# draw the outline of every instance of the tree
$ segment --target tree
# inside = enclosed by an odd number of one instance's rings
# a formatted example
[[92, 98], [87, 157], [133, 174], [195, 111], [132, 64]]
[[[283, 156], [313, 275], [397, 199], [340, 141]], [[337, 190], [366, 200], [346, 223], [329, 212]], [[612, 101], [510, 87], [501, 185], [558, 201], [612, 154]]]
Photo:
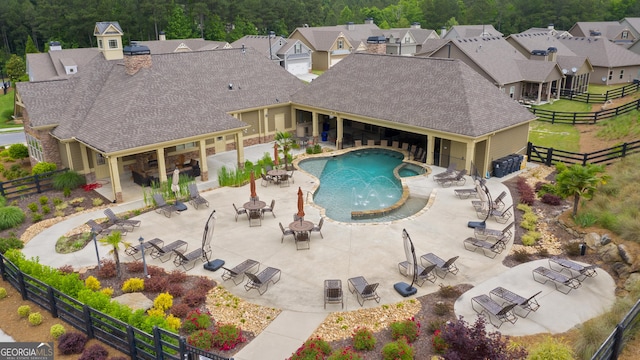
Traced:
[[556, 165], [557, 172], [556, 181], [556, 187], [559, 195], [566, 197], [574, 196], [573, 213], [574, 218], [577, 214], [578, 207], [581, 197], [587, 200], [591, 199], [600, 184], [605, 184], [609, 177], [605, 173], [605, 168], [601, 165], [588, 164], [584, 166], [577, 164], [567, 167], [563, 162]]
[[10, 157], [14, 159], [24, 159], [29, 157], [29, 154], [27, 146], [23, 144], [14, 144], [9, 147], [8, 152]]
[[185, 14], [183, 10], [180, 6], [176, 4], [173, 8], [171, 14], [167, 27], [166, 32], [167, 39], [188, 39], [193, 37], [193, 31], [190, 20]]
[[116, 274], [117, 278], [120, 278], [122, 273], [120, 261], [119, 256], [119, 249], [121, 245], [128, 246], [130, 245], [127, 242], [123, 241], [121, 231], [114, 231], [99, 240], [103, 245], [111, 246], [112, 250], [108, 253], [113, 254], [116, 268]]
[[298, 148], [298, 144], [293, 137], [290, 132], [282, 132], [278, 131], [275, 136], [275, 140], [278, 145], [279, 150], [284, 154], [285, 164], [285, 169], [289, 168], [288, 167], [287, 162], [289, 157], [289, 153], [290, 149], [294, 149]]
[[226, 41], [226, 33], [225, 26], [220, 17], [216, 14], [212, 15], [205, 24], [205, 39], [208, 40]]
[[6, 73], [9, 78], [13, 83], [17, 81], [26, 74], [26, 65], [24, 60], [20, 56], [13, 54], [7, 62], [5, 66]]
[[29, 35], [26, 42], [25, 51], [26, 54], [33, 53], [39, 53], [39, 51], [36, 46], [31, 36]]

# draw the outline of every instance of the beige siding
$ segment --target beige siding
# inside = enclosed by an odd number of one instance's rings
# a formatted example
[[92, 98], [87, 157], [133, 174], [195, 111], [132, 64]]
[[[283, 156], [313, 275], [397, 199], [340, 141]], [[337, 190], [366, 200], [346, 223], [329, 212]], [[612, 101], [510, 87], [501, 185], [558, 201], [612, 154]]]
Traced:
[[450, 150], [450, 156], [451, 162], [456, 163], [458, 169], [464, 169], [466, 150], [467, 148], [465, 143], [455, 141], [451, 141], [450, 144], [451, 149]]
[[67, 154], [66, 150], [65, 145], [64, 143], [58, 142], [58, 151], [60, 155], [60, 157], [61, 163], [64, 168], [68, 168], [70, 167], [70, 163], [68, 157], [67, 159]]
[[70, 142], [70, 149], [71, 155], [73, 162], [73, 168], [77, 171], [79, 172], [84, 171], [82, 161], [81, 149], [80, 144], [76, 142], [72, 142], [71, 144]]
[[284, 116], [284, 123], [285, 129], [277, 129], [279, 131], [290, 131], [294, 130], [293, 122], [291, 116], [291, 110], [289, 106], [284, 107], [269, 109], [268, 114], [268, 126], [267, 133], [275, 133], [276, 129], [276, 123], [275, 118], [278, 117]]
[[523, 155], [527, 148], [523, 148], [523, 144], [526, 146], [528, 139], [529, 124], [528, 123], [498, 133], [491, 138], [489, 161], [492, 161], [510, 154], [518, 153]]
[[257, 110], [249, 112], [242, 112], [240, 119], [244, 122], [251, 126], [247, 131], [244, 136], [248, 137], [259, 134], [260, 130], [260, 127], [258, 123], [259, 119], [259, 112]]

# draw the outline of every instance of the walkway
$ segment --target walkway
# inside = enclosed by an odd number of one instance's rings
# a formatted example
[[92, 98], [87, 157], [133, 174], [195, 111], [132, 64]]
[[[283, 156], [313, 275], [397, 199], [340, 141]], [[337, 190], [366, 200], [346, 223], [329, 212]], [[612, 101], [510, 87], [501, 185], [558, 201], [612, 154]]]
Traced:
[[[382, 297], [381, 304], [397, 303], [405, 299], [394, 291], [393, 284], [407, 279], [398, 274], [397, 264], [405, 259], [401, 234], [403, 228], [411, 235], [418, 256], [432, 251], [443, 258], [461, 256], [456, 263], [460, 269], [457, 276], [448, 276], [443, 280], [439, 278], [435, 285], [428, 283], [418, 290], [418, 296], [437, 291], [440, 283], [451, 285], [466, 283], [476, 286], [472, 291], [482, 291], [498, 286], [512, 286], [525, 294], [543, 290], [540, 300], [541, 308], [526, 321], [518, 321], [515, 325], [507, 324], [500, 329], [501, 333], [517, 335], [545, 331], [553, 333], [561, 332], [608, 309], [614, 299], [614, 282], [605, 271], [600, 271], [593, 285], [586, 285], [568, 295], [556, 296], [553, 286], [543, 286], [533, 281], [526, 263], [521, 274], [500, 264], [510, 247], [494, 260], [463, 249], [462, 241], [474, 233], [467, 226], [468, 221], [478, 219], [469, 200], [458, 200], [451, 188], [441, 188], [431, 178], [415, 177], [408, 180], [411, 193], [435, 198], [430, 208], [410, 218], [383, 224], [344, 224], [326, 220], [322, 231], [324, 238], [312, 233], [311, 249], [298, 251], [290, 238], [281, 243], [281, 233], [278, 223], [288, 225], [297, 209], [297, 191], [299, 186], [305, 193], [313, 188], [316, 180], [301, 171], [296, 171], [294, 184], [289, 187], [257, 186], [259, 198], [267, 203], [276, 198], [275, 218], [267, 213], [260, 227], [250, 227], [246, 218], [235, 219], [232, 203], [240, 206], [249, 199], [249, 185], [238, 188], [218, 188], [202, 193], [211, 202], [211, 208], [193, 209], [190, 205], [186, 212], [168, 219], [154, 212], [149, 212], [136, 217], [142, 221], [142, 226], [126, 237], [131, 242], [141, 236], [148, 240], [157, 237], [169, 242], [179, 239], [188, 241], [190, 250], [200, 246], [203, 227], [211, 209], [216, 209], [217, 219], [212, 244], [214, 258], [222, 258], [230, 268], [248, 258], [258, 260], [263, 268], [269, 266], [282, 269], [281, 280], [261, 296], [255, 291], [246, 292], [243, 286], [221, 280], [222, 271], [209, 272], [198, 266], [188, 273], [211, 277], [235, 295], [254, 303], [282, 309], [282, 313], [257, 338], [234, 356], [239, 360], [268, 359], [285, 359], [301, 345], [330, 312], [341, 310], [334, 305], [323, 309], [323, 279], [342, 279], [345, 293], [345, 311], [360, 309], [355, 297], [346, 290], [347, 278], [364, 275], [370, 282], [379, 282], [378, 294]], [[103, 217], [102, 210], [76, 216], [53, 226], [30, 241], [23, 250], [27, 257], [38, 256], [42, 263], [55, 267], [71, 263], [76, 267], [95, 265], [97, 261], [93, 245], [73, 254], [50, 256], [56, 239], [67, 231], [91, 218]], [[247, 159], [257, 160], [264, 152], [271, 151], [273, 145], [265, 144], [246, 149]], [[465, 314], [467, 318], [476, 318], [469, 311], [471, 305], [466, 293], [456, 304], [456, 314]], [[305, 219], [317, 223], [320, 218], [318, 209], [307, 204]], [[496, 194], [506, 189], [499, 179], [490, 179], [487, 184], [492, 193]], [[115, 213], [142, 207], [142, 200], [116, 206]], [[209, 160], [210, 170], [225, 162], [226, 153]], [[172, 262], [162, 263], [148, 258], [150, 264], [174, 268]], [[501, 229], [504, 225], [489, 221], [489, 227]], [[107, 248], [100, 247], [100, 257], [108, 257]], [[366, 302], [365, 307], [380, 306], [372, 302]], [[572, 312], [580, 315], [573, 317], [564, 316]], [[434, 168], [434, 173], [442, 172], [442, 168]], [[201, 188], [216, 187], [206, 183]]]

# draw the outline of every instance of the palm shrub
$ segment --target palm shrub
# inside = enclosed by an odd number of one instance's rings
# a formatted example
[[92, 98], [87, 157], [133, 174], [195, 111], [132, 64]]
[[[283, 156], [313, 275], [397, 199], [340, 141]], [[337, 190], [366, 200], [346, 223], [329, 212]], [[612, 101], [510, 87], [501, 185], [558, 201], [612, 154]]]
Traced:
[[1, 208], [0, 209], [0, 230], [4, 230], [7, 229], [12, 228], [24, 222], [26, 216], [22, 210], [18, 207], [14, 206], [6, 206]]
[[71, 170], [65, 172], [54, 175], [52, 182], [54, 189], [62, 191], [62, 190], [67, 189], [73, 190], [85, 184], [85, 177], [76, 172]]

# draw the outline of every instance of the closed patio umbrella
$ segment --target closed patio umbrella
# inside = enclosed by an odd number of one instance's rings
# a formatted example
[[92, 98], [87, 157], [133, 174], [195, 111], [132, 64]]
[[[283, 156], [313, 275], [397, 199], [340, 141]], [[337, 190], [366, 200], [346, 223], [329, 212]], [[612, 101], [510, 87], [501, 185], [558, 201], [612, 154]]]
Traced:
[[250, 175], [250, 195], [251, 199], [255, 199], [257, 198], [256, 189], [256, 185], [255, 178], [253, 170]]
[[176, 168], [173, 173], [172, 182], [171, 188], [175, 195], [177, 201], [178, 197], [178, 193], [180, 189], [179, 182], [179, 175], [180, 173], [178, 168]]
[[297, 214], [298, 218], [303, 219], [305, 215], [304, 210], [304, 204], [303, 193], [300, 187], [299, 186], [298, 195], [298, 212]]
[[278, 144], [276, 143], [274, 143], [274, 165], [277, 166], [279, 165], [279, 159]]
[[415, 249], [409, 235], [405, 229], [403, 229], [402, 234], [405, 253], [408, 264], [407, 267], [407, 275], [411, 276], [412, 280], [411, 285], [404, 282], [401, 282], [394, 284], [394, 289], [401, 295], [405, 297], [416, 294], [417, 290], [413, 285], [417, 278], [417, 261], [415, 253]]

